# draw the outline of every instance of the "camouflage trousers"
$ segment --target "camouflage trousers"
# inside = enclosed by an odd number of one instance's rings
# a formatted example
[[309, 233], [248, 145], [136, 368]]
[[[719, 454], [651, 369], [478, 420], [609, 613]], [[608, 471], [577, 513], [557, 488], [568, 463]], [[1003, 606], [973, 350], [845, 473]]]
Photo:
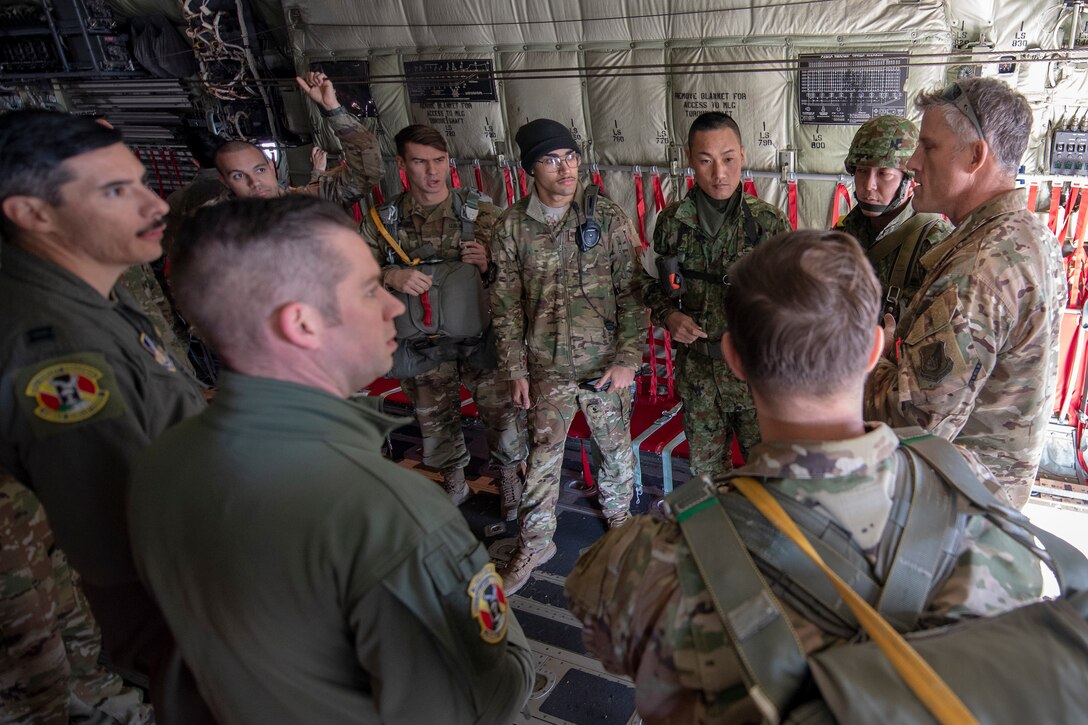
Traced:
[[102, 640], [96, 621], [63, 552], [53, 546], [53, 537], [44, 510], [33, 493], [0, 471], [0, 630], [3, 634], [3, 644], [0, 648], [0, 722], [66, 723], [71, 722], [115, 722], [136, 725], [155, 722], [151, 706], [142, 702], [142, 695], [98, 663]]
[[[683, 427], [689, 447], [689, 462], [693, 476], [703, 474], [711, 477], [732, 470], [732, 442], [735, 435], [742, 454], [746, 459], [754, 443], [758, 443], [760, 438], [756, 412], [745, 384], [734, 378], [724, 362], [689, 353], [677, 368], [676, 379], [677, 391], [683, 402]], [[739, 387], [743, 392], [737, 395], [730, 395], [726, 387]], [[723, 386], [718, 383], [722, 380], [726, 381]]]
[[462, 425], [460, 392], [462, 383], [471, 393], [484, 427], [491, 458], [501, 467], [525, 461], [526, 451], [524, 413], [513, 404], [508, 383], [498, 381], [496, 370], [473, 369], [461, 362], [451, 361], [414, 378], [401, 380], [402, 388], [413, 405], [422, 435], [424, 462], [427, 466], [441, 470], [464, 467], [470, 462], [470, 454], [466, 448]]
[[582, 410], [600, 454], [601, 463], [597, 483], [602, 511], [609, 518], [629, 510], [634, 488], [635, 460], [631, 442], [629, 418], [631, 407], [630, 389], [601, 393], [580, 389], [575, 382], [530, 379], [530, 450], [524, 492], [519, 512], [521, 527], [519, 546], [524, 550], [537, 550], [547, 545], [554, 535], [557, 519], [556, 510], [560, 489], [560, 477], [567, 434], [577, 410]]

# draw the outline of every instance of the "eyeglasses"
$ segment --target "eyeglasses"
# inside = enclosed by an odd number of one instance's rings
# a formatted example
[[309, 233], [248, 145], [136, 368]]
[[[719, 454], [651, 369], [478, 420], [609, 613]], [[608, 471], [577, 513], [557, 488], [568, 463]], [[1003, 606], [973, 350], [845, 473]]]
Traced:
[[543, 156], [536, 162], [551, 170], [557, 170], [560, 166], [564, 164], [569, 167], [576, 167], [580, 164], [581, 156], [578, 151], [572, 151], [562, 156], [553, 155], [551, 154]]
[[978, 117], [969, 100], [968, 97], [958, 83], [953, 83], [946, 88], [941, 94], [941, 98], [951, 103], [966, 116], [976, 130], [981, 140], [985, 140], [985, 135]]

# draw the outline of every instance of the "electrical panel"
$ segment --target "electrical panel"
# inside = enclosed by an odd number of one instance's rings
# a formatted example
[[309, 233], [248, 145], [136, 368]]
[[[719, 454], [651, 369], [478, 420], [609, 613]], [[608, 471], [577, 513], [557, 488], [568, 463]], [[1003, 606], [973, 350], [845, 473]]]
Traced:
[[1057, 130], [1054, 134], [1051, 157], [1050, 172], [1055, 175], [1083, 176], [1088, 174], [1088, 131]]
[[16, 75], [23, 79], [29, 76], [72, 75], [106, 75], [133, 72], [135, 68], [130, 53], [127, 36], [118, 33], [119, 24], [106, 0], [44, 0], [37, 2], [23, 2], [0, 7], [0, 76]]

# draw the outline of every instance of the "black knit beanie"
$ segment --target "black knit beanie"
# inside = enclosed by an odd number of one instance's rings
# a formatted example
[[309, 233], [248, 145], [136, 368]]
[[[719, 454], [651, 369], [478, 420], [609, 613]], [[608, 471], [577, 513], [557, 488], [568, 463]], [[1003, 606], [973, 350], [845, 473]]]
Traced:
[[530, 173], [536, 161], [549, 152], [558, 149], [571, 149], [579, 152], [579, 147], [567, 127], [554, 120], [541, 118], [529, 122], [519, 128], [515, 136], [515, 140], [520, 150], [522, 167]]

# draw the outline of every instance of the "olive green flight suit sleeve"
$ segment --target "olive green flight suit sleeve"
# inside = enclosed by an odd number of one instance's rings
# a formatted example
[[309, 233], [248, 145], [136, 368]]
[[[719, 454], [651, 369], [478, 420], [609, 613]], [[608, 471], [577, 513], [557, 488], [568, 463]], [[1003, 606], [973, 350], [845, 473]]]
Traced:
[[[371, 675], [370, 688], [383, 723], [510, 723], [528, 700], [534, 678], [533, 655], [502, 590], [501, 582], [482, 545], [470, 533], [460, 516], [439, 529], [428, 533], [412, 555], [391, 570], [378, 585], [369, 587], [348, 605], [347, 618], [354, 635], [360, 665]], [[370, 580], [369, 571], [360, 571], [360, 583]]]

